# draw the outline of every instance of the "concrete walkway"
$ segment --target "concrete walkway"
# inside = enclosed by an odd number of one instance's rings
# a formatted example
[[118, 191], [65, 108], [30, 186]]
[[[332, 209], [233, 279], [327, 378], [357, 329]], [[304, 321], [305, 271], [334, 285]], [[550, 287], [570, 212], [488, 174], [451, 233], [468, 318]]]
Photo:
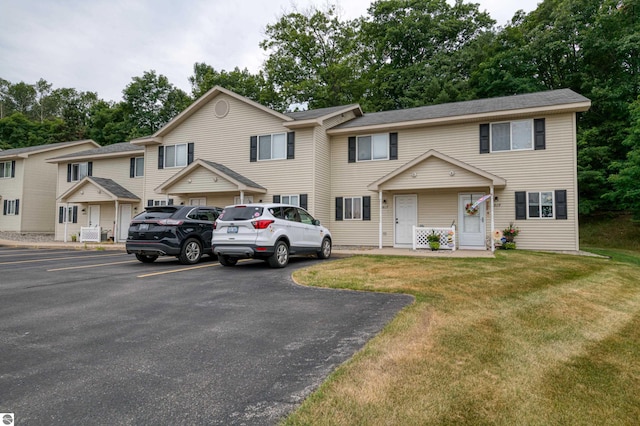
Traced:
[[[442, 250], [434, 251], [423, 249], [417, 250], [386, 247], [381, 249], [368, 247], [341, 247], [337, 246], [333, 248], [332, 254], [336, 256], [363, 255], [388, 256], [440, 257], [443, 258], [493, 258], [494, 254], [488, 250]], [[88, 250], [125, 250], [125, 243], [113, 243], [109, 242], [95, 243], [48, 241], [44, 242], [24, 241], [17, 241], [4, 239], [0, 239], [0, 247], [24, 247], [40, 249], [53, 249]]]

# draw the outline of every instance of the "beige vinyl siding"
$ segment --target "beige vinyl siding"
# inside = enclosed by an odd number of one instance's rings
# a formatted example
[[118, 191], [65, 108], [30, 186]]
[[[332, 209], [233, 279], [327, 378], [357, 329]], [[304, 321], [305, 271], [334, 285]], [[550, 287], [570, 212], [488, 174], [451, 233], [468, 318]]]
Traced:
[[[3, 215], [0, 210], [0, 231], [4, 231], [17, 232], [22, 231], [21, 225], [23, 216], [25, 215], [24, 202], [24, 174], [26, 159], [15, 159], [15, 177], [11, 178], [0, 178], [0, 194], [2, 198], [0, 201], [0, 209], [4, 204], [4, 200], [20, 200], [19, 211], [19, 215]], [[12, 160], [0, 160], [1, 161], [14, 161]]]
[[[373, 244], [377, 244], [378, 224], [378, 193], [366, 190], [368, 185], [431, 149], [503, 178], [508, 182], [505, 188], [497, 188], [495, 194], [500, 198], [495, 207], [496, 229], [501, 229], [514, 221], [521, 231], [517, 239], [518, 247], [528, 249], [577, 250], [576, 174], [575, 153], [575, 113], [529, 117], [546, 119], [546, 149], [479, 154], [479, 122], [398, 131], [398, 160], [347, 163], [347, 136], [332, 137], [332, 197], [370, 195], [372, 199], [371, 223], [336, 222], [332, 217], [332, 229], [339, 239], [339, 244]], [[515, 221], [515, 191], [548, 191], [567, 189], [568, 220], [552, 220], [534, 219]], [[446, 167], [430, 159], [415, 167], [417, 178], [400, 176], [390, 182], [390, 187], [397, 192], [416, 193], [422, 184], [426, 188], [432, 187], [434, 174], [446, 171]], [[478, 191], [489, 192], [489, 186], [468, 188], [465, 181], [469, 176], [456, 170], [455, 179], [460, 179], [461, 183], [459, 189], [452, 185], [451, 194], [455, 201], [459, 192]], [[384, 244], [389, 245], [392, 240], [388, 234], [393, 231], [393, 214], [383, 214], [385, 235]], [[390, 205], [394, 191], [384, 191], [383, 196]], [[448, 177], [442, 174], [435, 182], [441, 184]], [[405, 180], [408, 186], [404, 188], [399, 184]], [[487, 233], [492, 232], [487, 221]], [[457, 203], [452, 208], [457, 211]]]
[[[237, 185], [202, 167], [198, 167], [192, 172], [185, 176], [174, 184], [167, 188], [167, 193], [178, 194], [187, 194], [213, 192], [231, 192], [237, 190]], [[187, 198], [193, 198], [190, 194]]]
[[[281, 119], [232, 97], [221, 94], [198, 110], [163, 139], [163, 146], [194, 142], [194, 160], [199, 158], [221, 164], [242, 175], [268, 190], [267, 194], [253, 194], [249, 192], [244, 193], [270, 202], [273, 195], [290, 194], [307, 194], [311, 197], [313, 193], [312, 179], [309, 174], [313, 167], [313, 129], [299, 129], [295, 131], [295, 159], [291, 160], [284, 159], [250, 162], [250, 136], [257, 135], [287, 133], [288, 129], [284, 127]], [[146, 148], [145, 161], [145, 199], [157, 199], [161, 197], [153, 191], [183, 168], [158, 169], [158, 145], [151, 145]], [[229, 112], [224, 118], [216, 118], [214, 110], [217, 99], [225, 99], [229, 104]], [[239, 190], [228, 195], [231, 204], [234, 196], [240, 196]], [[189, 201], [176, 195], [176, 203]]]

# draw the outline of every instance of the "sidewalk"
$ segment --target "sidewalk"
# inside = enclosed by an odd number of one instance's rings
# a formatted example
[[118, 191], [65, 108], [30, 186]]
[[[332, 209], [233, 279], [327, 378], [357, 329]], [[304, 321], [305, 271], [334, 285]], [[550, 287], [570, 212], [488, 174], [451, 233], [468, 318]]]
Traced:
[[[464, 258], [493, 258], [494, 254], [487, 250], [442, 250], [434, 251], [423, 249], [417, 250], [386, 247], [381, 249], [368, 247], [334, 247], [332, 254], [336, 256], [370, 255], [381, 256], [402, 256], [425, 257]], [[108, 242], [96, 243], [49, 241], [44, 242], [24, 241], [17, 241], [4, 239], [0, 239], [0, 247], [17, 247], [41, 249], [60, 249], [83, 250], [116, 250], [125, 251], [125, 243], [114, 243]]]

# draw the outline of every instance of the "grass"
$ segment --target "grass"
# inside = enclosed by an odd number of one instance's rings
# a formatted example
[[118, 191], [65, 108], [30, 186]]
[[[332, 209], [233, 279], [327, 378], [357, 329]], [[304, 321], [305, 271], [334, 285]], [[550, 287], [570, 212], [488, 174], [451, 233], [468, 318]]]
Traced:
[[365, 425], [496, 424], [500, 425], [635, 424], [640, 416], [640, 252], [628, 246], [621, 249], [607, 248], [597, 249], [611, 259], [519, 251], [498, 251], [495, 259], [451, 259], [360, 256], [317, 265], [294, 273], [296, 281], [314, 286], [412, 294], [417, 302], [404, 310], [375, 338], [348, 362], [343, 365], [283, 423], [291, 425]]

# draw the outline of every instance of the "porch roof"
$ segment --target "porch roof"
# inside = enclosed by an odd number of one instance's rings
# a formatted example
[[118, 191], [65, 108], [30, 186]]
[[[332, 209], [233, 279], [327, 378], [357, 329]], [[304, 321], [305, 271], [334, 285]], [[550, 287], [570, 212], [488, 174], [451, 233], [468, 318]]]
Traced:
[[[266, 193], [267, 189], [240, 174], [221, 164], [201, 159], [197, 159], [167, 180], [155, 189], [156, 192], [163, 193], [196, 192], [218, 192], [241, 191], [248, 191], [258, 193]], [[177, 188], [188, 178], [189, 186], [193, 182], [192, 189]], [[203, 177], [210, 178], [206, 184], [202, 182]], [[200, 169], [205, 170], [204, 174], [195, 174]], [[194, 175], [195, 182], [189, 177]]]
[[[394, 189], [439, 188], [463, 187], [487, 185], [492, 185], [496, 187], [506, 187], [506, 179], [434, 150], [430, 150], [368, 185], [368, 189], [375, 191]], [[417, 169], [431, 159], [438, 159], [442, 167], [423, 168], [419, 170], [426, 172], [428, 178], [415, 181], [418, 176]], [[414, 172], [409, 175], [412, 179], [411, 184], [403, 188], [397, 188], [393, 186], [403, 185], [402, 180], [412, 168]]]
[[75, 185], [64, 193], [57, 199], [61, 202], [98, 202], [111, 201], [134, 202], [139, 202], [140, 198], [111, 179], [91, 176], [87, 176], [80, 181]]

